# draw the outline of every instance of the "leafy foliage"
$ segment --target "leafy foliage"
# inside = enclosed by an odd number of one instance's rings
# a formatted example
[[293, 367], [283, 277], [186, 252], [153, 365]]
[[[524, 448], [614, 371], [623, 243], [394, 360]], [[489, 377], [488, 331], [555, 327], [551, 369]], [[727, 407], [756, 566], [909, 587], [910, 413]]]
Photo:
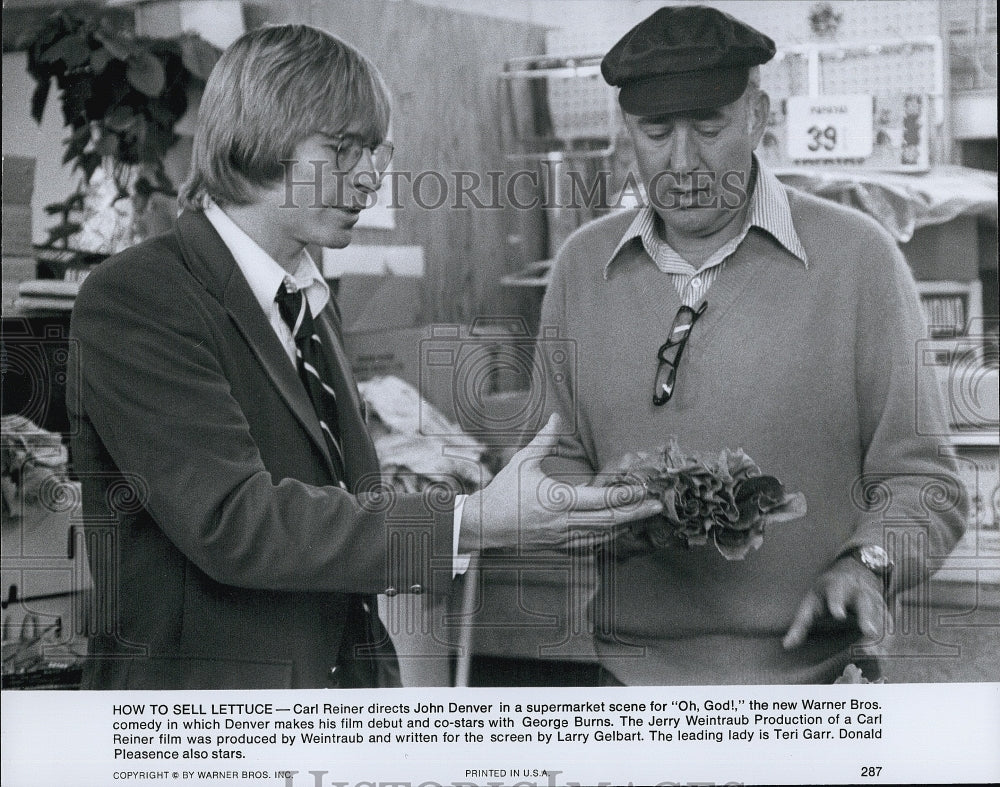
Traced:
[[[98, 166], [111, 159], [119, 196], [136, 198], [138, 210], [155, 191], [174, 195], [175, 190], [163, 167], [164, 158], [177, 139], [173, 128], [187, 110], [189, 89], [203, 87], [220, 51], [193, 34], [171, 39], [143, 39], [118, 28], [98, 13], [79, 8], [54, 12], [29, 44], [27, 70], [36, 82], [30, 113], [40, 123], [53, 80], [59, 90], [64, 121], [69, 130], [62, 162], [83, 173], [76, 194], [82, 194]], [[61, 240], [64, 249], [72, 232], [68, 232], [70, 212], [81, 205], [72, 194], [66, 202], [50, 206], [52, 215], [62, 214], [63, 222], [50, 232], [50, 246]]]
[[792, 521], [806, 514], [806, 503], [801, 493], [788, 493], [775, 477], [762, 474], [755, 462], [741, 449], [724, 449], [716, 456], [685, 453], [678, 445], [675, 437], [670, 437], [668, 444], [652, 452], [641, 452], [623, 457], [610, 483], [642, 484], [648, 497], [659, 499], [665, 508], [659, 516], [632, 524], [616, 545], [620, 557], [662, 549], [678, 544], [691, 548], [703, 546], [711, 542], [727, 560], [741, 560], [762, 545], [765, 528], [768, 523]]

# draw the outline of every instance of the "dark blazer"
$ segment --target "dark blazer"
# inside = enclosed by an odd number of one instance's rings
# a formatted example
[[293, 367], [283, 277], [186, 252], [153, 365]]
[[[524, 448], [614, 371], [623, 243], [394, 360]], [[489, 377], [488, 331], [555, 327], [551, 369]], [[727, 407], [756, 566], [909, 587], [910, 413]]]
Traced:
[[327, 347], [334, 348], [341, 435], [346, 457], [346, 491], [340, 488], [309, 397], [229, 250], [202, 213], [185, 212], [172, 232], [137, 245], [102, 264], [84, 281], [73, 312], [69, 342], [75, 361], [67, 388], [74, 470], [82, 482], [87, 548], [96, 594], [86, 688], [269, 688], [338, 686], [346, 671], [337, 665], [372, 633], [358, 617], [362, 604], [374, 609], [373, 593], [421, 592], [430, 586], [432, 567], [450, 579], [453, 498], [439, 487], [424, 495], [396, 495], [380, 484], [377, 458], [359, 407], [359, 396], [339, 341], [339, 321], [333, 304], [315, 320]]

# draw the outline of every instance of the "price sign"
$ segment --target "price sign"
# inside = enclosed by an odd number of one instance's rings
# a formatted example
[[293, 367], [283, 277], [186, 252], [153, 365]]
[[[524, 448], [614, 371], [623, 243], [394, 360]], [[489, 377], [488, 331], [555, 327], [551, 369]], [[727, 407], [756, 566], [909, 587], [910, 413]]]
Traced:
[[864, 159], [871, 155], [873, 148], [873, 105], [872, 96], [867, 94], [831, 95], [813, 97], [801, 96], [790, 97], [787, 102], [787, 145], [789, 158], [799, 160], [840, 159]]

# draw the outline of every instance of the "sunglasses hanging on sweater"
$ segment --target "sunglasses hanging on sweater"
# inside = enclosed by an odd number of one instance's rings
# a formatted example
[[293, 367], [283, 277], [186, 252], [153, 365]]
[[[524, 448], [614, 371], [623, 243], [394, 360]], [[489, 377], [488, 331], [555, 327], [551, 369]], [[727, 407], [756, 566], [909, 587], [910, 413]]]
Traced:
[[696, 310], [689, 306], [682, 305], [675, 316], [667, 339], [659, 349], [657, 353], [658, 366], [656, 371], [653, 404], [661, 407], [672, 398], [675, 387], [677, 372], [686, 342], [695, 323], [707, 308], [707, 302], [703, 302]]

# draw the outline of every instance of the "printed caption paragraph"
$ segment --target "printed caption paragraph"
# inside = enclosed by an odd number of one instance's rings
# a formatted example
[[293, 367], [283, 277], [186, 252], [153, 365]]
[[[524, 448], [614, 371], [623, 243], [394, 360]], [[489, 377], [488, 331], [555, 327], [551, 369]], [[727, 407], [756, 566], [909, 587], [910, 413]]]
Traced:
[[674, 742], [693, 741], [766, 744], [770, 741], [883, 739], [882, 703], [878, 700], [842, 699], [759, 700], [734, 697], [722, 700], [705, 699], [625, 702], [597, 701], [573, 702], [438, 702], [349, 704], [344, 702], [295, 703], [285, 708], [269, 703], [127, 703], [113, 706], [112, 740], [115, 760], [235, 761], [247, 758], [246, 747], [326, 747], [362, 744], [472, 744], [537, 743], [554, 746], [567, 743], [596, 745], [629, 741], [666, 745]]
[[996, 782], [1000, 777], [1000, 754], [994, 744], [1000, 731], [1000, 683], [923, 685], [743, 686], [487, 689], [408, 688], [391, 690], [157, 692], [5, 692], [3, 721], [5, 742], [17, 756], [0, 761], [5, 786], [62, 784], [68, 772], [75, 787], [108, 787], [110, 783], [162, 787], [180, 782], [225, 787], [356, 787], [363, 785], [494, 787], [549, 787], [555, 785], [733, 783], [883, 783]]

